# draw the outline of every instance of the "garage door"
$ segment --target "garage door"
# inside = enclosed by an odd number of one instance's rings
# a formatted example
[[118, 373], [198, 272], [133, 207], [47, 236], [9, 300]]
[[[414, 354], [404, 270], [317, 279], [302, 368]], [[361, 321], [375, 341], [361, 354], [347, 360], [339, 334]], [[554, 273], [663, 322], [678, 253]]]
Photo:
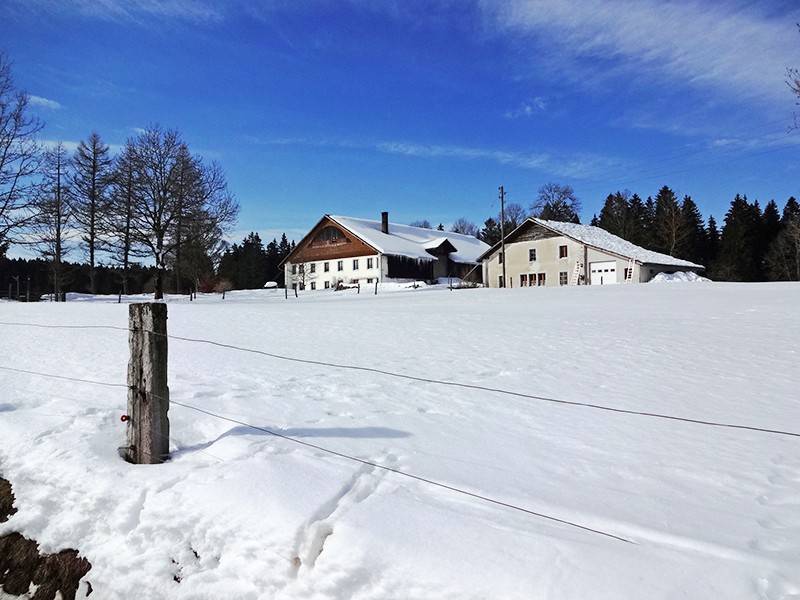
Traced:
[[598, 262], [590, 263], [590, 281], [591, 285], [617, 284], [616, 261], [608, 261], [606, 262]]

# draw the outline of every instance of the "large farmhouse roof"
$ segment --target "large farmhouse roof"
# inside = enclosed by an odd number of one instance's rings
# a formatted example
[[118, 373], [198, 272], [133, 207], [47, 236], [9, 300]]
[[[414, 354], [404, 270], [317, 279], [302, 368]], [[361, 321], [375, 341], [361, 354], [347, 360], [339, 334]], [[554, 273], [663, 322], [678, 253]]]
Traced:
[[480, 255], [489, 249], [488, 245], [472, 236], [451, 232], [435, 230], [392, 223], [388, 223], [388, 233], [383, 233], [381, 221], [370, 220], [350, 217], [327, 215], [330, 219], [353, 233], [382, 254], [400, 256], [420, 260], [436, 260], [427, 250], [437, 248], [449, 242], [455, 250], [449, 253], [450, 259], [457, 263], [476, 264]]
[[593, 226], [546, 220], [531, 217], [507, 237], [513, 238], [515, 233], [533, 224], [537, 224], [558, 234], [563, 235], [588, 246], [626, 258], [632, 259], [641, 263], [697, 269], [704, 269], [702, 265], [643, 248], [619, 237], [601, 228]]

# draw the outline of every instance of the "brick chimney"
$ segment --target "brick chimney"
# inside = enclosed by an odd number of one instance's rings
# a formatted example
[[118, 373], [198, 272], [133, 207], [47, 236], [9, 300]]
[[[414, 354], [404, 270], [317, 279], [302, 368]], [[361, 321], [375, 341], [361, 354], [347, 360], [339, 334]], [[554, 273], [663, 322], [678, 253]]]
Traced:
[[389, 229], [388, 212], [385, 211], [381, 213], [381, 229], [382, 233], [387, 234], [389, 233]]

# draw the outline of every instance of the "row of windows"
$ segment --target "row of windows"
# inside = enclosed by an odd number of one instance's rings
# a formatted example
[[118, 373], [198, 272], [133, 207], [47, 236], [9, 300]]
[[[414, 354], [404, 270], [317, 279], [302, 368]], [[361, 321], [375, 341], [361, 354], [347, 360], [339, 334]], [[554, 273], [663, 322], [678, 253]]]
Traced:
[[[305, 282], [301, 282], [298, 284], [293, 284], [293, 289], [296, 287], [303, 292], [305, 289]], [[324, 289], [331, 289], [331, 281], [324, 281]], [[317, 286], [316, 282], [312, 281], [309, 285], [311, 290], [316, 290]], [[373, 278], [367, 278], [366, 281], [367, 284], [371, 284], [376, 280]]]
[[[305, 264], [296, 265], [298, 264], [292, 264], [292, 274], [297, 274], [299, 269], [299, 273], [304, 273]], [[370, 269], [374, 268], [374, 258], [366, 258], [366, 268]], [[337, 271], [343, 271], [345, 260], [340, 260], [336, 262]], [[359, 270], [359, 259], [352, 259], [352, 270]], [[323, 271], [327, 273], [330, 271], [330, 262], [326, 260], [323, 264]], [[310, 263], [309, 268], [310, 273], [316, 273], [316, 263]]]
[[[546, 273], [524, 273], [520, 275], [520, 287], [539, 286], [546, 286]], [[568, 273], [565, 271], [559, 271], [559, 285], [568, 285]], [[502, 286], [502, 275], [501, 277], [501, 288]]]

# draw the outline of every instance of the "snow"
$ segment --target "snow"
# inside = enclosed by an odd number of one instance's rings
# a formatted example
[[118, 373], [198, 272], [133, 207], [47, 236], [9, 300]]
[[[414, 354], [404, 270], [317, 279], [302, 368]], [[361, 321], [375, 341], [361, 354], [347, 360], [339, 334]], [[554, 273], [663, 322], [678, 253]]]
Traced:
[[642, 248], [603, 229], [594, 226], [530, 218], [529, 220], [540, 224], [556, 232], [574, 239], [584, 244], [644, 263], [650, 264], [702, 269], [702, 265], [653, 251]]
[[[800, 437], [656, 418], [551, 402], [545, 398], [787, 432], [800, 432], [799, 284], [699, 283], [684, 286], [617, 286], [449, 290], [446, 286], [392, 287], [392, 293], [312, 292], [288, 297], [269, 289], [168, 299], [170, 335], [209, 340], [270, 354], [415, 376], [415, 381], [372, 371], [328, 367], [177, 339], [169, 340], [172, 460], [159, 466], [134, 466], [121, 461], [116, 449], [125, 443], [127, 305], [115, 296], [62, 303], [3, 303], [0, 312], [0, 473], [12, 482], [19, 511], [0, 527], [0, 534], [16, 530], [39, 541], [45, 553], [73, 546], [91, 561], [92, 598], [399, 599], [557, 598], [561, 599], [798, 598], [800, 589]], [[524, 512], [401, 475], [399, 471], [530, 511]], [[112, 387], [33, 375], [8, 368], [116, 384]], [[630, 540], [623, 541], [532, 514], [548, 516]], [[178, 402], [223, 416], [226, 420], [179, 406]], [[471, 388], [428, 383], [420, 379], [468, 384]], [[523, 395], [504, 394], [477, 388], [495, 388]], [[265, 433], [264, 428], [309, 445]], [[354, 462], [325, 449], [367, 461]]]
[[446, 239], [457, 249], [448, 256], [456, 263], [475, 264], [479, 256], [489, 249], [488, 245], [473, 236], [450, 232], [390, 223], [388, 235], [381, 231], [381, 222], [357, 218], [328, 215], [331, 219], [355, 234], [382, 254], [402, 256], [414, 259], [429, 261], [435, 259], [426, 249], [439, 247]]
[[710, 280], [699, 275], [693, 272], [684, 272], [668, 273], [660, 272], [647, 283], [664, 283], [709, 282]]

